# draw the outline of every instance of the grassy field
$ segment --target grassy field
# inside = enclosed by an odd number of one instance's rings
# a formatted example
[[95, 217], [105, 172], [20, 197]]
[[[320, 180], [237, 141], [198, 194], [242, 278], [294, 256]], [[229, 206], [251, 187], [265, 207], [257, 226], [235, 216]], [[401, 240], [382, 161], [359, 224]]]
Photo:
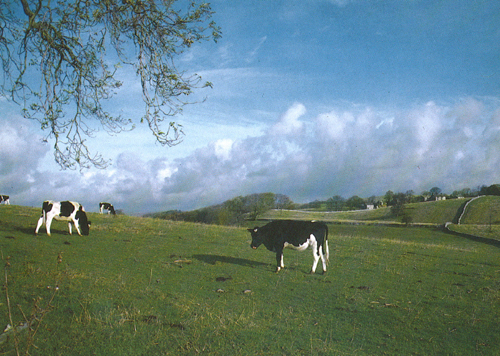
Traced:
[[[329, 222], [350, 222], [377, 223], [379, 224], [388, 223], [392, 224], [401, 222], [401, 217], [392, 216], [390, 206], [372, 210], [345, 211], [337, 212], [311, 211], [281, 210], [273, 210], [269, 211], [262, 216], [263, 219], [294, 219], [309, 220], [314, 219]], [[458, 218], [457, 213], [460, 209], [469, 199], [456, 199], [452, 200], [426, 202], [422, 203], [406, 204], [406, 213], [411, 216], [411, 220], [415, 224], [443, 225], [447, 222], [458, 222]], [[497, 215], [500, 223], [500, 199], [497, 197], [492, 197], [498, 204]]]
[[255, 251], [249, 248], [250, 236], [245, 229], [185, 223], [134, 217], [89, 214], [92, 225], [90, 237], [68, 236], [66, 223], [54, 222], [52, 238], [43, 232], [36, 238], [33, 233], [40, 210], [16, 206], [0, 206], [0, 253], [5, 266], [3, 297], [0, 303], [0, 328], [29, 320], [33, 326], [0, 335], [0, 353], [10, 355], [24, 352], [34, 355], [412, 355], [497, 355], [500, 350], [498, 323], [500, 316], [500, 245], [450, 234], [434, 228], [397, 227], [372, 225], [330, 225], [330, 261], [328, 274], [308, 275], [312, 260], [311, 252], [285, 251], [285, 270], [275, 275], [274, 255], [261, 247]]
[[485, 196], [474, 200], [470, 204], [466, 212], [463, 217], [461, 222], [464, 224], [474, 224], [481, 225], [500, 224], [500, 197], [496, 196]]

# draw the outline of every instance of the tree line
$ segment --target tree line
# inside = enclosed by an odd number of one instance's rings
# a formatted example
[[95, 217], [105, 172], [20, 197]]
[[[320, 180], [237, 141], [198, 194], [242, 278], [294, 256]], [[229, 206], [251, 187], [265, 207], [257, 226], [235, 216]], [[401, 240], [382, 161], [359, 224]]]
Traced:
[[175, 210], [146, 214], [145, 217], [149, 217], [180, 221], [221, 225], [240, 225], [246, 220], [255, 220], [264, 213], [271, 209], [337, 211], [363, 210], [369, 208], [374, 209], [382, 207], [389, 207], [393, 215], [400, 218], [403, 222], [410, 223], [411, 216], [405, 210], [407, 204], [444, 199], [468, 198], [483, 195], [500, 195], [500, 184], [494, 184], [490, 186], [483, 185], [474, 189], [466, 188], [454, 191], [450, 194], [444, 194], [439, 187], [434, 187], [417, 195], [412, 189], [402, 192], [387, 191], [383, 196], [374, 196], [364, 199], [356, 195], [346, 199], [338, 194], [326, 200], [317, 200], [304, 204], [295, 204], [288, 196], [269, 192], [236, 197], [226, 201], [224, 203], [190, 211]]
[[157, 213], [147, 214], [144, 216], [171, 220], [223, 225], [239, 225], [245, 220], [255, 220], [263, 213], [271, 209], [294, 209], [296, 206], [288, 196], [281, 194], [267, 193], [252, 194], [245, 196], [239, 196], [226, 201], [224, 203], [203, 208], [191, 211], [183, 211], [175, 210]]

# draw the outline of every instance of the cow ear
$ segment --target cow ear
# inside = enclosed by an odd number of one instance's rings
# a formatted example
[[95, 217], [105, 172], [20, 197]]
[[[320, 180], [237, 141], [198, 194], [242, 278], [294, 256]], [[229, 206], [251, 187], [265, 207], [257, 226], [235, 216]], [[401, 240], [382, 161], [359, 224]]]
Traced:
[[248, 228], [247, 231], [252, 232], [255, 230], [253, 229]]

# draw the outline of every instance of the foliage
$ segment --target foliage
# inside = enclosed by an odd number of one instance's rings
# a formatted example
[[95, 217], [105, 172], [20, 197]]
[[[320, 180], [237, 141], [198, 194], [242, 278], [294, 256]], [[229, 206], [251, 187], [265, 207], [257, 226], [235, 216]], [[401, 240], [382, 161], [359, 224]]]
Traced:
[[[39, 213], [38, 209], [0, 205], [0, 246], [3, 256], [11, 256], [9, 295], [12, 302], [28, 309], [36, 295], [50, 299], [53, 279], [54, 251], [61, 252], [64, 257], [58, 269], [59, 290], [52, 302], [53, 307], [36, 334], [34, 353], [42, 355], [188, 355], [199, 354], [222, 355], [411, 355], [453, 355], [496, 354], [500, 338], [497, 329], [500, 310], [500, 286], [498, 282], [500, 250], [497, 246], [451, 235], [435, 229], [348, 225], [329, 225], [330, 261], [328, 274], [308, 274], [312, 258], [310, 251], [300, 252], [286, 249], [284, 259], [286, 268], [278, 274], [273, 273], [274, 257], [269, 251], [249, 249], [249, 233], [244, 229], [122, 216], [90, 215], [93, 225], [90, 237], [67, 236], [65, 223], [55, 222], [53, 237], [31, 235]], [[0, 352], [11, 355], [14, 347], [12, 339], [0, 346]], [[0, 325], [7, 324], [7, 309], [4, 302], [0, 307]], [[23, 320], [21, 313], [14, 307], [13, 320]]]
[[342, 211], [344, 207], [345, 203], [345, 199], [342, 197], [338, 195], [335, 196], [330, 198], [326, 201], [327, 210], [332, 211]]
[[255, 220], [265, 212], [271, 209], [289, 209], [294, 207], [293, 201], [287, 196], [281, 194], [267, 193], [260, 193], [246, 196], [241, 196], [228, 200], [221, 204], [186, 212], [174, 211], [146, 214], [145, 217], [151, 217], [179, 221], [197, 222], [206, 224], [229, 225], [241, 225], [245, 219], [251, 220]]
[[345, 205], [348, 210], [355, 210], [366, 209], [366, 204], [363, 199], [358, 196], [353, 196], [346, 201]]
[[[37, 1], [22, 0], [8, 2], [2, 1], [0, 9], [0, 58], [3, 68], [4, 80], [0, 88], [0, 94], [9, 97], [23, 106], [23, 113], [26, 118], [37, 120], [43, 131], [47, 131], [46, 139], [54, 139], [54, 153], [56, 162], [63, 168], [105, 167], [107, 163], [100, 154], [93, 154], [86, 144], [86, 138], [91, 137], [99, 127], [113, 134], [133, 128], [136, 122], [146, 122], [158, 143], [169, 146], [179, 143], [182, 137], [182, 127], [169, 119], [179, 113], [187, 102], [187, 98], [195, 88], [211, 86], [208, 82], [203, 84], [199, 75], [186, 73], [176, 67], [175, 59], [194, 43], [210, 39], [217, 40], [221, 34], [220, 30], [211, 19], [213, 12], [207, 3], [190, 2], [185, 10], [176, 9], [183, 3], [172, 1], [117, 0]], [[144, 112], [141, 118], [125, 118], [111, 111], [113, 104], [108, 102], [123, 84], [120, 79], [128, 68], [133, 68], [141, 83]]]
[[438, 187], [434, 187], [430, 189], [430, 192], [432, 196], [439, 196], [437, 195], [441, 194], [442, 190]]

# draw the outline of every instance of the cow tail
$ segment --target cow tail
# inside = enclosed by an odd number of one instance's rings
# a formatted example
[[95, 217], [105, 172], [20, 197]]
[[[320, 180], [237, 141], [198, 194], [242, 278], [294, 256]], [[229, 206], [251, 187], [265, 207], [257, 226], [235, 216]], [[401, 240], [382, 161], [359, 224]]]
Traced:
[[323, 255], [325, 256], [327, 262], [329, 259], [329, 254], [328, 237], [328, 228], [325, 224], [325, 233], [324, 242], [322, 247], [323, 251]]

